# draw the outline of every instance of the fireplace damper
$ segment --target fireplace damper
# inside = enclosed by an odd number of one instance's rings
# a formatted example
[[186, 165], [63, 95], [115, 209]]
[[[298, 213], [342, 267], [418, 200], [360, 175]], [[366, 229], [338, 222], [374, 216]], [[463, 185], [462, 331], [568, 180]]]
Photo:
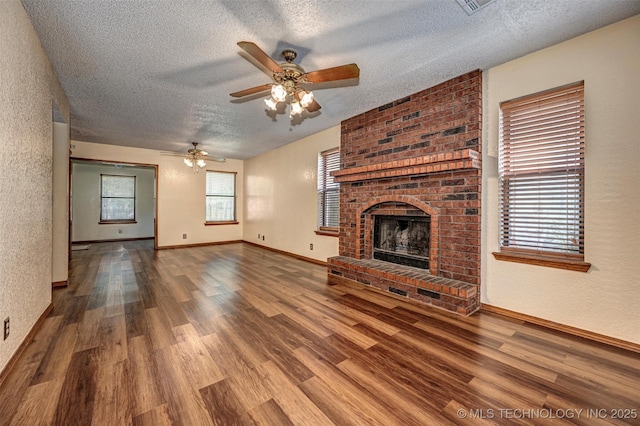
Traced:
[[429, 269], [430, 231], [430, 216], [400, 216], [374, 215], [373, 258], [402, 265]]

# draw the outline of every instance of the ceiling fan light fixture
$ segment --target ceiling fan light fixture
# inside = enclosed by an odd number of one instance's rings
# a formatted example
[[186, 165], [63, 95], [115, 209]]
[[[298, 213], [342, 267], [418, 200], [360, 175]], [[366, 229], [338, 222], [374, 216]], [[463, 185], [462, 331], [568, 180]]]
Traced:
[[194, 148], [187, 151], [187, 156], [183, 159], [185, 166], [193, 168], [194, 173], [198, 172], [200, 168], [206, 167], [206, 163], [205, 159], [208, 154], [206, 151], [201, 150], [197, 148], [198, 143], [192, 142]]
[[284, 102], [286, 99], [288, 94], [287, 91], [283, 85], [277, 84], [278, 85], [273, 85], [271, 90], [271, 94], [273, 98], [276, 102]]
[[300, 102], [293, 100], [290, 105], [291, 107], [290, 113], [290, 117], [293, 117], [294, 115], [298, 115], [302, 113], [303, 109], [302, 104], [301, 106]]
[[313, 101], [314, 100], [314, 96], [312, 92], [308, 91], [309, 92], [303, 90], [303, 91], [299, 92], [298, 98], [301, 105], [304, 108], [308, 107]]
[[267, 98], [269, 99], [265, 99], [265, 103], [269, 109], [274, 111], [277, 110], [277, 105], [278, 103], [272, 98]]

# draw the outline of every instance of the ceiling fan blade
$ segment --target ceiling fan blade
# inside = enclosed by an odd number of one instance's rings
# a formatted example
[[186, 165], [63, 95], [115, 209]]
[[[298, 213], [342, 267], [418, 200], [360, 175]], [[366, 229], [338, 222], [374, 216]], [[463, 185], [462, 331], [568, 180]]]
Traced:
[[[166, 151], [162, 151], [161, 150], [160, 155], [166, 156], [170, 156], [183, 158], [187, 156], [186, 155], [185, 153]], [[209, 161], [222, 162], [226, 162], [226, 158], [222, 157], [218, 157], [210, 156], [206, 155], [205, 160]]]
[[274, 73], [278, 73], [283, 72], [283, 69], [268, 55], [260, 48], [254, 43], [245, 41], [241, 41], [236, 44], [243, 49], [256, 60], [263, 65], [268, 69]]
[[240, 91], [236, 92], [230, 94], [230, 96], [237, 97], [242, 97], [253, 94], [269, 90], [271, 90], [272, 84], [263, 84], [265, 85], [258, 86]]
[[307, 111], [309, 112], [313, 112], [318, 111], [321, 107], [319, 103], [314, 99], [306, 108]]
[[354, 78], [358, 78], [360, 73], [359, 67], [355, 64], [346, 65], [330, 68], [310, 72], [306, 74], [308, 82], [313, 83], [318, 83], [339, 80]]
[[219, 162], [223, 163], [226, 162], [226, 158], [222, 157], [218, 157], [206, 156], [206, 158], [204, 159], [211, 161]]

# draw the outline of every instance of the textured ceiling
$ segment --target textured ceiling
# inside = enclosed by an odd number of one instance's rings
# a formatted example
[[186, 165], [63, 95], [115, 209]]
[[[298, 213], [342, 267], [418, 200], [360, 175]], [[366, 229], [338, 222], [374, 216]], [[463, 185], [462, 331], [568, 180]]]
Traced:
[[[367, 0], [317, 1], [303, 0], [22, 0], [71, 104], [71, 137], [77, 140], [180, 152], [190, 148], [190, 141], [196, 141], [212, 155], [246, 159], [333, 126], [350, 117], [475, 69], [485, 69], [640, 13], [640, 0], [496, 0], [469, 16], [455, 0]], [[280, 51], [289, 46], [299, 51], [297, 61], [307, 72], [356, 62], [361, 70], [359, 80], [312, 86], [321, 111], [290, 121], [288, 114], [267, 113], [262, 96], [234, 99], [228, 93], [271, 82], [270, 76], [254, 65], [237, 45], [237, 41], [252, 41], [281, 63]]]

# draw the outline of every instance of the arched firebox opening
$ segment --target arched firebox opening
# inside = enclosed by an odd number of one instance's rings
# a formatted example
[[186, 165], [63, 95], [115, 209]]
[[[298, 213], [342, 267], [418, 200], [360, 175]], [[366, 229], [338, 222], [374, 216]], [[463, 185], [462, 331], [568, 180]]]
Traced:
[[356, 235], [360, 236], [357, 242], [358, 248], [356, 252], [360, 254], [360, 259], [377, 259], [392, 263], [425, 269], [432, 275], [438, 275], [438, 210], [415, 198], [407, 196], [394, 197], [390, 196], [366, 206], [358, 215], [359, 219], [356, 224]]

